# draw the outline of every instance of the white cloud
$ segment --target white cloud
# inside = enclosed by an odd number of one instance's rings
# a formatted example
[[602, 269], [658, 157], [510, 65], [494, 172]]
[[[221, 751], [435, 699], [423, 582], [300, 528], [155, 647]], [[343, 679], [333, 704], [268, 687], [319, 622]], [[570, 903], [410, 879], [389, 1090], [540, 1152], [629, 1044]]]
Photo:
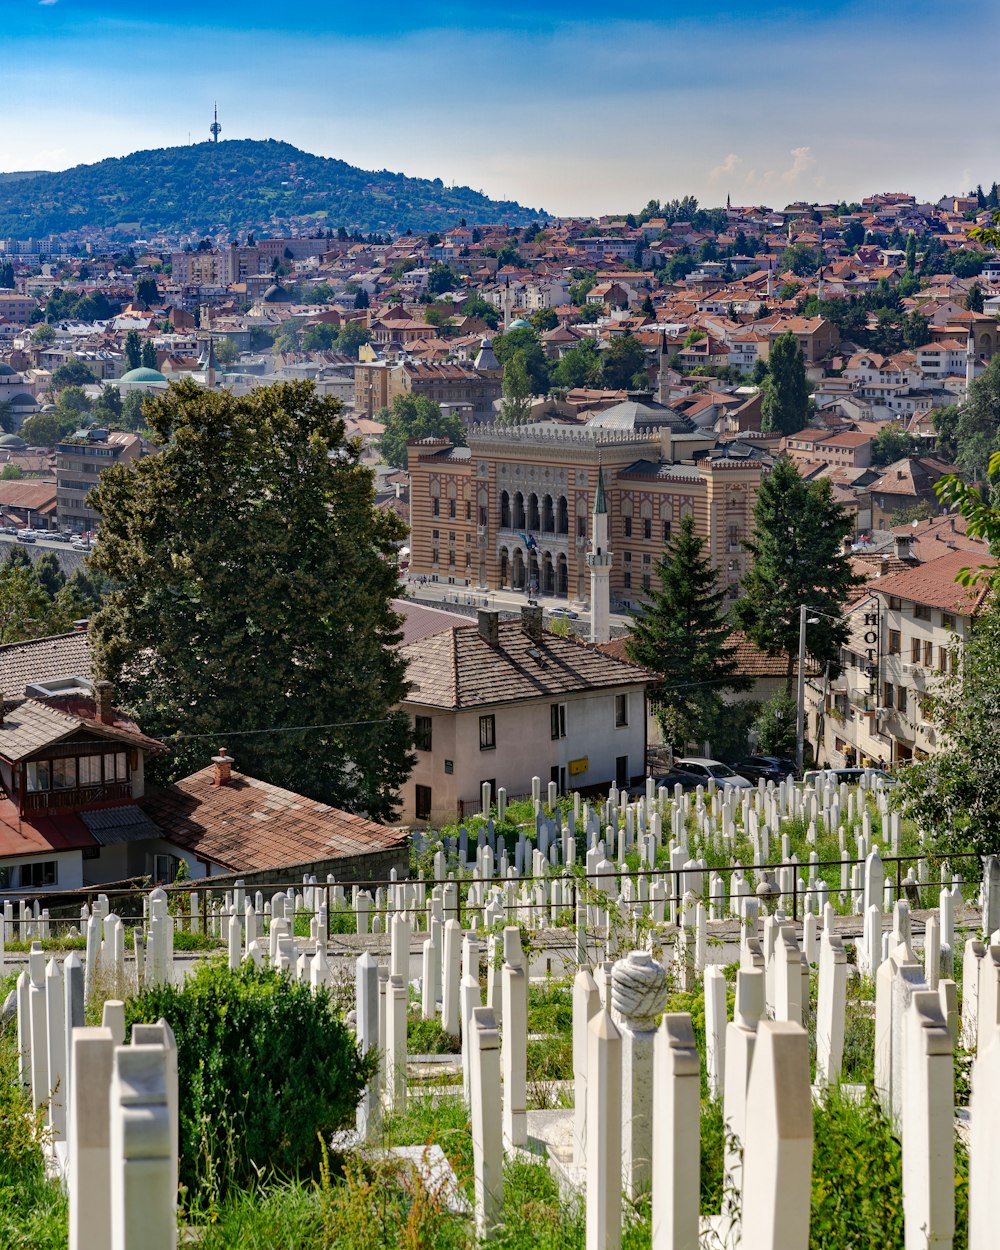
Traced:
[[716, 182], [723, 177], [734, 174], [738, 166], [742, 165], [742, 158], [733, 153], [729, 153], [721, 164], [714, 166], [711, 170], [709, 176], [711, 182]]
[[59, 0], [38, 0], [39, 6], [43, 7], [47, 7], [55, 5]]
[[809, 146], [803, 146], [792, 149], [791, 154], [793, 158], [791, 166], [781, 174], [781, 181], [786, 184], [794, 184], [815, 165], [816, 161]]

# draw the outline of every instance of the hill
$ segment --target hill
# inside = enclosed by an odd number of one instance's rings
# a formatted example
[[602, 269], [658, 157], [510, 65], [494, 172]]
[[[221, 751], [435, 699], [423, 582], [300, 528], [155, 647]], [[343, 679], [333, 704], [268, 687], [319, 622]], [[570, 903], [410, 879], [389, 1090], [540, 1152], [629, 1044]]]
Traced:
[[428, 231], [455, 226], [463, 216], [471, 223], [505, 222], [519, 226], [547, 215], [511, 202], [495, 201], [467, 187], [445, 187], [440, 179], [417, 179], [386, 171], [368, 172], [339, 160], [314, 155], [271, 139], [226, 141], [144, 151], [62, 171], [9, 175], [0, 179], [0, 237], [26, 238], [85, 231], [126, 238], [167, 235], [235, 235], [252, 230], [274, 234], [292, 226], [377, 232]]

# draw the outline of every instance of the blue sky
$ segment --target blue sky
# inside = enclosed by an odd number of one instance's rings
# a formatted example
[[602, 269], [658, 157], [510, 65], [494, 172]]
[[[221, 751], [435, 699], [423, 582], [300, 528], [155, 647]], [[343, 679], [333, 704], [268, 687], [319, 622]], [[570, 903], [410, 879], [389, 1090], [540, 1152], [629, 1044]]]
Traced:
[[985, 49], [996, 46], [1000, 9], [986, 0], [955, 6], [918, 0], [782, 4], [769, 0], [667, 0], [629, 7], [586, 0], [565, 4], [512, 0], [503, 6], [426, 2], [343, 5], [330, 0], [221, 0], [150, 5], [138, 0], [0, 0], [5, 68], [0, 80], [0, 169], [59, 168], [139, 149], [203, 140], [217, 97], [224, 137], [274, 137], [369, 168], [387, 168], [461, 183], [559, 213], [598, 213], [692, 193], [704, 203], [763, 203], [850, 198], [881, 190], [907, 190], [933, 198], [1000, 176], [991, 113], [991, 63]]

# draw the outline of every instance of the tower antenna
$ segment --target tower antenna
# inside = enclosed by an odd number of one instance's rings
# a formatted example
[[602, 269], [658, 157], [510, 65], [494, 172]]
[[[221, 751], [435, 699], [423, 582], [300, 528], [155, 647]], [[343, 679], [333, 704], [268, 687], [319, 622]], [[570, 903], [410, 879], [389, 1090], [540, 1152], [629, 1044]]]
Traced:
[[222, 127], [218, 121], [217, 102], [216, 102], [214, 110], [214, 119], [212, 124], [210, 127], [210, 132], [212, 136], [212, 141], [217, 144]]

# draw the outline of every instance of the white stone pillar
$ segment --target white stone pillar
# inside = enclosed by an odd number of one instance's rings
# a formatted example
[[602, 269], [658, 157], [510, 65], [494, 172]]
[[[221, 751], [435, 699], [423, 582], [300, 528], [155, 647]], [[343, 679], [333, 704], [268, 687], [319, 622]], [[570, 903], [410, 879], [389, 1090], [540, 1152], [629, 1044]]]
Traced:
[[502, 973], [503, 1026], [502, 1031], [503, 1111], [503, 1141], [506, 1149], [527, 1145], [526, 1100], [527, 1001], [527, 978], [520, 941], [519, 929], [515, 926], [506, 926], [503, 935], [504, 963]]
[[952, 1040], [936, 991], [924, 990], [913, 993], [904, 1023], [903, 1095], [901, 1099], [904, 1242], [906, 1250], [952, 1250], [955, 1220], [954, 1191], [954, 1082]]
[[123, 1045], [125, 1041], [125, 1025], [124, 1002], [120, 1000], [107, 999], [103, 1005], [102, 1020], [102, 1026], [110, 1029], [116, 1046]]
[[809, 1074], [808, 1034], [801, 1026], [790, 1022], [761, 1021], [758, 1028], [747, 1102], [742, 1188], [742, 1225], [741, 1250], [808, 1250], [813, 1140], [813, 1113]]
[[111, 1244], [111, 1250], [177, 1250], [176, 1186], [177, 1142], [172, 1142], [168, 1090], [168, 1049], [155, 1045], [116, 1046], [114, 1053], [110, 1097]]
[[76, 1027], [71, 1035], [71, 1098], [68, 1119], [69, 1250], [107, 1250], [111, 1243], [110, 1098], [114, 1050], [114, 1044], [110, 1031], [103, 1028]]
[[444, 930], [442, 977], [442, 1029], [457, 1038], [460, 1033], [459, 991], [461, 978], [461, 961], [462, 929], [457, 920], [451, 919], [446, 922]]
[[1000, 946], [989, 945], [979, 965], [977, 1040], [977, 1051], [986, 1048], [993, 1036], [1000, 1021]]
[[724, 1078], [723, 1113], [726, 1130], [724, 1166], [729, 1190], [737, 1195], [742, 1187], [742, 1149], [745, 1137], [747, 1096], [758, 1024], [765, 1012], [765, 973], [760, 969], [742, 970], [737, 971], [734, 1018], [726, 1029], [726, 1062]]
[[48, 1073], [48, 1037], [46, 1013], [47, 1006], [45, 977], [46, 965], [45, 955], [39, 942], [33, 942], [29, 955], [28, 974], [29, 978], [28, 999], [29, 1010], [32, 1107], [36, 1110], [45, 1106], [49, 1098], [50, 1088]]
[[609, 1012], [602, 1010], [596, 1014], [589, 1025], [588, 1039], [587, 1089], [586, 1236], [586, 1250], [621, 1250], [622, 1199], [621, 1172], [622, 1138], [620, 1097], [621, 1089], [621, 1039]]
[[985, 945], [974, 938], [966, 939], [964, 948], [961, 1017], [961, 1044], [967, 1051], [976, 1048], [978, 1039], [978, 1019], [979, 1011], [978, 1002], [980, 969], [986, 950]]
[[727, 1008], [727, 990], [725, 976], [721, 967], [711, 964], [705, 969], [704, 978], [705, 1028], [706, 1044], [706, 1060], [709, 1096], [714, 1099], [721, 1095], [724, 1083], [725, 1063], [725, 1044], [728, 1015]]
[[500, 1047], [498, 1027], [492, 1010], [487, 1007], [476, 1007], [472, 1013], [470, 1033], [471, 1085], [471, 1121], [473, 1148], [476, 1229], [479, 1239], [486, 1240], [501, 1218], [503, 1206], [503, 1145], [501, 1123]]
[[575, 976], [573, 990], [573, 1009], [572, 1032], [574, 1087], [574, 1123], [573, 1158], [575, 1165], [583, 1169], [586, 1165], [587, 1067], [590, 1022], [601, 1008], [600, 994], [595, 980], [589, 968], [582, 968]]
[[65, 1068], [66, 1046], [64, 988], [62, 972], [57, 961], [53, 958], [48, 963], [45, 974], [46, 1020], [47, 1030], [47, 1063], [50, 1094], [46, 1120], [55, 1141], [64, 1141], [66, 1136], [66, 1083]]
[[438, 966], [434, 956], [434, 937], [428, 936], [422, 944], [422, 959], [421, 1012], [423, 1020], [432, 1020], [436, 1018], [439, 993], [437, 981], [437, 970]]
[[819, 1086], [839, 1084], [843, 1058], [846, 1017], [847, 959], [842, 939], [830, 930], [824, 930], [820, 944], [816, 1033], [816, 1079]]
[[[472, 1051], [475, 1041], [473, 1034], [475, 1010], [482, 1006], [479, 979], [468, 970], [462, 979], [460, 990], [461, 1027], [462, 1039], [463, 1092], [467, 1104], [471, 1106], [472, 1090], [472, 1072], [473, 1056]], [[467, 948], [471, 939], [466, 938], [465, 944]], [[474, 962], [478, 967], [478, 956]], [[498, 1125], [501, 1118], [498, 1111]], [[499, 1065], [499, 1050], [497, 1060]], [[472, 942], [475, 947], [479, 944]]]
[[683, 1013], [664, 1013], [656, 1036], [653, 1093], [653, 1175], [651, 1224], [652, 1250], [699, 1250], [700, 1142], [700, 1064], [690, 1015]]
[[397, 912], [392, 916], [391, 925], [391, 942], [390, 975], [399, 976], [405, 984], [409, 984], [411, 925], [404, 914]]
[[793, 925], [781, 925], [777, 934], [773, 958], [774, 962], [774, 1018], [779, 1021], [785, 1021], [801, 1025], [803, 1016], [803, 1004], [802, 999], [803, 983], [801, 954]]
[[644, 951], [634, 951], [615, 963], [612, 973], [612, 1007], [621, 1038], [622, 1093], [621, 1104], [622, 1136], [622, 1178], [625, 1195], [634, 1200], [649, 1189], [652, 1163], [652, 1110], [653, 1056], [656, 1033], [656, 1016], [663, 1012], [667, 996], [667, 976], [665, 968]]
[[970, 1105], [968, 1250], [996, 1250], [997, 1236], [997, 1207], [996, 1196], [997, 1178], [1000, 1173], [1000, 1137], [996, 1124], [996, 1111], [1000, 1103], [1000, 1029], [993, 1034], [987, 1046], [979, 1051], [972, 1070], [972, 1087]]
[[30, 979], [27, 971], [22, 971], [17, 978], [16, 985], [17, 1015], [16, 1019], [19, 1083], [23, 1090], [30, 1091], [31, 1087], [31, 1030], [30, 1007]]
[[405, 1104], [407, 1085], [407, 986], [402, 976], [390, 974], [386, 992], [386, 1061], [385, 1084], [387, 1106], [392, 1111], [401, 1111]]
[[941, 938], [938, 918], [932, 915], [928, 917], [925, 925], [924, 958], [925, 979], [930, 990], [937, 990], [940, 975], [941, 955]]
[[[364, 951], [356, 962], [356, 1037], [360, 1051], [364, 1054], [379, 1047], [379, 986], [378, 965], [370, 952]], [[381, 1103], [378, 1095], [379, 1083], [377, 1073], [368, 1084], [360, 1099], [356, 1113], [356, 1126], [359, 1137], [363, 1142], [371, 1139], [377, 1132], [381, 1122]]]
[[64, 1000], [63, 998], [64, 1048], [63, 1070], [65, 1083], [64, 1102], [68, 1112], [70, 1105], [70, 1092], [72, 1065], [72, 1032], [75, 1027], [83, 1027], [85, 1021], [84, 1010], [84, 968], [76, 951], [68, 953], [62, 967]]

